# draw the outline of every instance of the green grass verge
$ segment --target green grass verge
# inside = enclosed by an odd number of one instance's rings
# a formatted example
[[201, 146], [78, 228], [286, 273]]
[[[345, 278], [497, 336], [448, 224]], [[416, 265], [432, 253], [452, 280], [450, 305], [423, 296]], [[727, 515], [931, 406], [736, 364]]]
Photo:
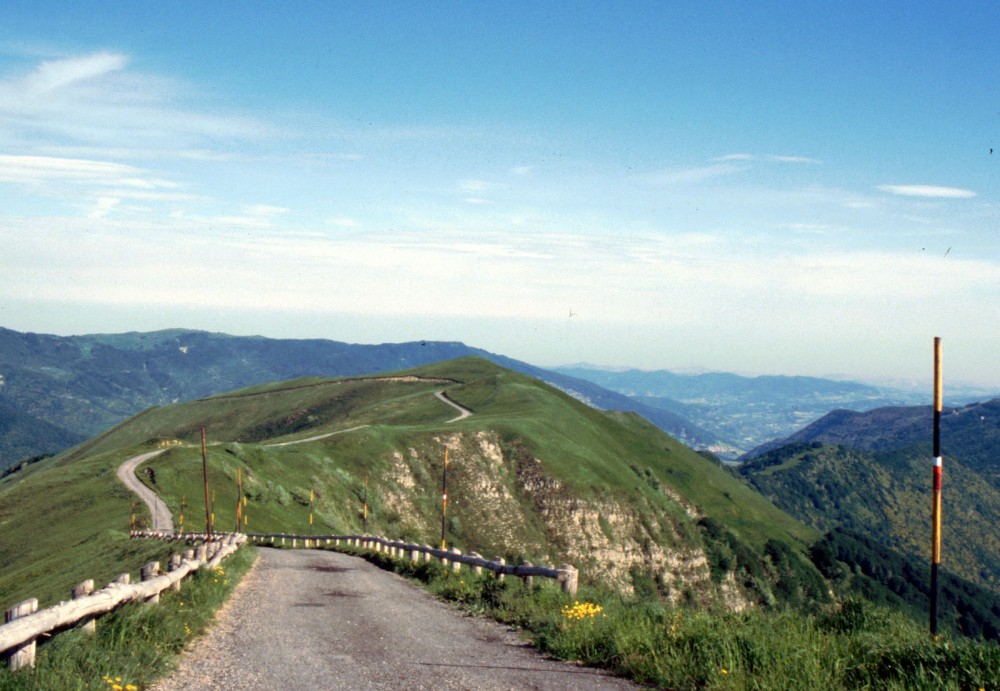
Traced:
[[541, 651], [562, 659], [579, 661], [658, 688], [767, 689], [995, 689], [1000, 675], [1000, 646], [957, 639], [932, 642], [925, 631], [898, 612], [862, 601], [851, 600], [814, 616], [793, 611], [769, 612], [756, 609], [740, 613], [714, 612], [672, 607], [654, 599], [629, 598], [602, 588], [584, 587], [572, 598], [554, 586], [537, 582], [530, 588], [509, 575], [502, 583], [491, 574], [476, 577], [467, 571], [457, 574], [436, 563], [409, 564], [380, 555], [362, 554], [367, 560], [423, 583], [432, 592], [472, 613], [485, 615], [523, 630]]
[[[5, 608], [30, 597], [37, 597], [42, 608], [69, 598], [72, 587], [87, 579], [93, 579], [98, 589], [129, 569], [135, 578], [142, 564], [155, 560], [165, 563], [178, 546], [163, 542], [129, 539], [130, 510], [135, 505], [138, 516], [148, 522], [146, 507], [116, 478], [115, 469], [125, 458], [149, 449], [139, 447], [87, 459], [56, 469], [51, 468], [8, 478], [0, 486], [0, 607]], [[43, 467], [53, 459], [37, 464]]]
[[129, 603], [96, 621], [96, 632], [91, 636], [78, 629], [62, 632], [39, 646], [35, 669], [11, 673], [6, 668], [0, 669], [0, 689], [75, 689], [134, 690], [144, 688], [153, 681], [166, 675], [174, 669], [178, 653], [193, 639], [200, 635], [214, 619], [216, 611], [226, 600], [256, 558], [256, 550], [251, 546], [244, 546], [224, 561], [220, 568], [210, 571], [202, 569], [183, 581], [181, 592], [163, 591], [158, 604]]

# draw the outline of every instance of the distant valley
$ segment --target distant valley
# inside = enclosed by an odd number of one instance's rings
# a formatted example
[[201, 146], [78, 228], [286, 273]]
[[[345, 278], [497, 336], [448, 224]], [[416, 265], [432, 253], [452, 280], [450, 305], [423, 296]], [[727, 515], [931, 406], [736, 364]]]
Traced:
[[[583, 366], [554, 368], [561, 374], [587, 380], [653, 408], [671, 412], [716, 438], [715, 443], [706, 446], [720, 457], [731, 460], [767, 442], [787, 437], [835, 409], [867, 411], [886, 406], [911, 406], [929, 403], [929, 393], [882, 387], [854, 382], [799, 376], [769, 376], [747, 377], [728, 373], [680, 374], [668, 371], [614, 370]], [[990, 397], [972, 391], [948, 397], [950, 401], [966, 403]]]

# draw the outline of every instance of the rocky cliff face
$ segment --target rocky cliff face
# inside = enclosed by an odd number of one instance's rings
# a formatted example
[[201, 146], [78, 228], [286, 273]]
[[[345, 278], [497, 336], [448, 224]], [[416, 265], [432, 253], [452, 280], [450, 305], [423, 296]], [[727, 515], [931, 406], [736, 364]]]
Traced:
[[[462, 550], [475, 550], [487, 556], [515, 555], [552, 564], [573, 563], [587, 578], [630, 592], [636, 587], [636, 578], [643, 578], [668, 599], [694, 598], [719, 602], [739, 611], [750, 601], [731, 577], [720, 584], [712, 581], [705, 552], [691, 527], [699, 512], [667, 488], [665, 494], [677, 509], [671, 513], [646, 505], [635, 508], [609, 495], [591, 499], [575, 496], [562, 482], [547, 473], [545, 460], [535, 457], [521, 442], [504, 442], [496, 432], [479, 431], [435, 436], [432, 440], [436, 448], [448, 448], [448, 535]], [[439, 496], [442, 459], [429, 459], [424, 449], [416, 445], [394, 453], [384, 507], [399, 514], [400, 524], [422, 534], [435, 534], [435, 527], [419, 509], [420, 499], [436, 484]]]

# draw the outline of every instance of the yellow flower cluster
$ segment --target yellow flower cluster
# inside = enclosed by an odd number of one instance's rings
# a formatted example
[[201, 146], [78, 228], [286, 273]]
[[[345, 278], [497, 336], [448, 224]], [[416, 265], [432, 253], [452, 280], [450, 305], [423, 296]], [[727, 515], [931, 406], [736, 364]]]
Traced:
[[566, 605], [562, 609], [562, 615], [567, 619], [571, 621], [577, 621], [587, 619], [592, 619], [599, 614], [603, 617], [603, 608], [599, 605], [588, 602], [582, 602], [575, 601], [573, 606]]
[[224, 586], [228, 584], [228, 579], [225, 578], [225, 572], [222, 566], [216, 566], [213, 570], [214, 575], [213, 582], [218, 584], [221, 580]]
[[121, 685], [122, 680], [121, 677], [111, 677], [106, 675], [101, 678], [114, 691], [138, 691], [138, 686], [131, 684]]

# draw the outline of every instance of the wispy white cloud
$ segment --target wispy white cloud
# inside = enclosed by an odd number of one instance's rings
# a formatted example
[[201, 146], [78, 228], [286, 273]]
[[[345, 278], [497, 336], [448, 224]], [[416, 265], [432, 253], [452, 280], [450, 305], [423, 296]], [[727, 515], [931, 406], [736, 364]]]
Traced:
[[754, 159], [754, 155], [747, 153], [733, 153], [711, 159], [718, 162], [737, 161], [749, 161]]
[[738, 174], [747, 170], [746, 166], [729, 163], [718, 163], [712, 165], [666, 169], [642, 175], [641, 179], [652, 185], [690, 184], [702, 182], [716, 178]]
[[249, 207], [248, 211], [251, 215], [260, 216], [275, 216], [288, 213], [289, 209], [277, 206], [262, 204], [256, 204]]
[[818, 164], [823, 163], [819, 160], [814, 158], [800, 156], [780, 155], [767, 155], [765, 159], [773, 162], [807, 164]]
[[43, 62], [20, 82], [25, 93], [32, 95], [44, 95], [80, 82], [84, 82], [125, 68], [128, 62], [126, 55], [109, 52], [100, 52], [95, 54]]
[[484, 180], [476, 179], [472, 179], [468, 180], [465, 180], [459, 183], [459, 189], [466, 192], [484, 192], [496, 186], [494, 184]]
[[362, 227], [362, 223], [356, 219], [345, 216], [337, 216], [339, 217], [334, 217], [327, 220], [328, 224], [336, 227], [348, 229], [357, 229]]
[[783, 227], [796, 232], [815, 234], [825, 234], [830, 232], [835, 229], [832, 225], [823, 223], [793, 223], [783, 224]]
[[37, 156], [0, 155], [0, 181], [9, 182], [32, 183], [55, 179], [86, 181], [115, 181], [119, 184], [135, 186], [139, 169], [129, 165], [104, 161]]
[[123, 140], [131, 141], [137, 149], [162, 151], [195, 149], [206, 143], [253, 137], [274, 137], [281, 133], [277, 127], [246, 115], [221, 113], [203, 105], [205, 96], [176, 81], [153, 74], [139, 73], [130, 68], [129, 56], [114, 52], [99, 52], [40, 62], [25, 75], [0, 75], [0, 146], [30, 142], [31, 147], [57, 142], [64, 146], [74, 145], [120, 147]]
[[120, 204], [121, 199], [116, 197], [100, 197], [97, 202], [97, 205], [89, 212], [88, 216], [93, 219], [105, 218], [112, 210]]
[[962, 199], [976, 197], [977, 193], [971, 190], [960, 188], [929, 185], [893, 185], [887, 184], [877, 186], [881, 191], [900, 196], [948, 199]]

